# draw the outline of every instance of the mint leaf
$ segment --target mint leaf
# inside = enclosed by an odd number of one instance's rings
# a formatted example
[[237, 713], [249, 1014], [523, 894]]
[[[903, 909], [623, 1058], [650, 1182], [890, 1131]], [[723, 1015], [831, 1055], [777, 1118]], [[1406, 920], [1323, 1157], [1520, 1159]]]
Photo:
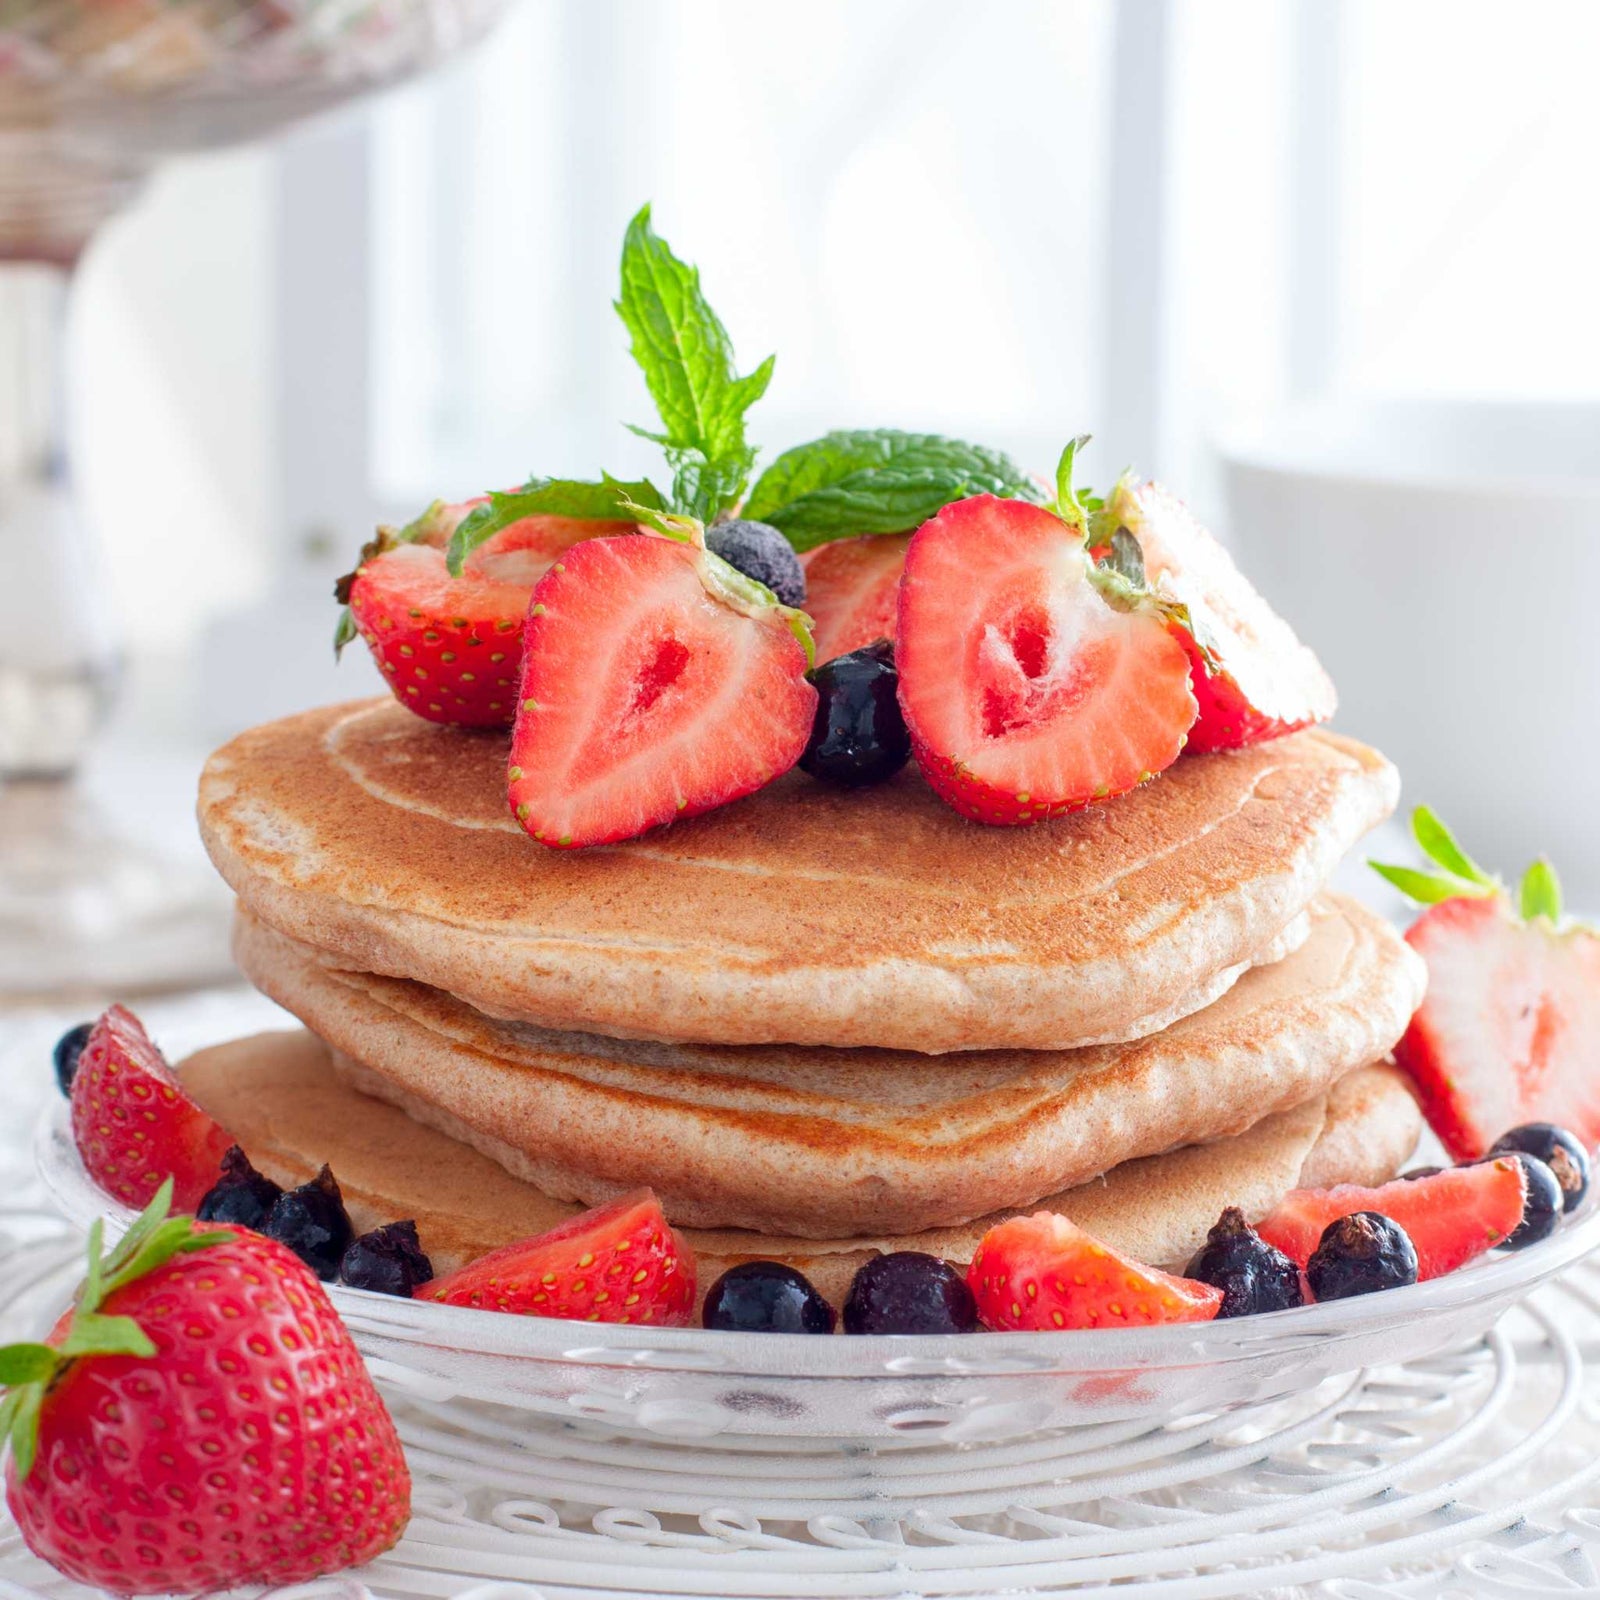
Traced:
[[1542, 856], [1528, 867], [1520, 887], [1520, 911], [1524, 921], [1543, 916], [1553, 923], [1559, 923], [1562, 913], [1562, 896], [1558, 879], [1552, 865]]
[[982, 492], [1037, 501], [1043, 498], [1033, 480], [1003, 453], [938, 435], [884, 429], [836, 431], [788, 450], [771, 463], [754, 486], [741, 514], [780, 528], [800, 552], [840, 537], [911, 531], [949, 502]]
[[535, 477], [515, 491], [491, 493], [487, 504], [475, 508], [455, 527], [447, 551], [447, 568], [453, 576], [459, 576], [466, 558], [490, 538], [529, 515], [553, 515], [578, 519], [604, 521], [629, 519], [628, 502], [660, 509], [663, 498], [649, 481], [623, 482], [604, 474], [599, 482]]
[[756, 452], [745, 440], [744, 414], [765, 392], [774, 366], [772, 356], [744, 378], [735, 375], [731, 340], [700, 289], [698, 270], [679, 260], [652, 228], [648, 204], [630, 222], [623, 244], [620, 296], [615, 306], [631, 337], [631, 347], [664, 427], [660, 434], [647, 434], [663, 446], [675, 471], [673, 508], [709, 521], [742, 493]]
[[1461, 847], [1449, 829], [1429, 807], [1417, 806], [1412, 815], [1412, 831], [1418, 845], [1428, 857], [1450, 875], [1490, 889], [1497, 887], [1494, 879], [1483, 871]]

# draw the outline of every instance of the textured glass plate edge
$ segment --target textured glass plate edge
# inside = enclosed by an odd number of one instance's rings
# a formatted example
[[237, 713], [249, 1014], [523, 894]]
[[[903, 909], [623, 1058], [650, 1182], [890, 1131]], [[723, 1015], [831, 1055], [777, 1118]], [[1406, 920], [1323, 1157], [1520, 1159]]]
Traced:
[[[1090, 1375], [1218, 1366], [1305, 1353], [1327, 1359], [1329, 1345], [1399, 1335], [1399, 1345], [1432, 1346], [1426, 1324], [1442, 1317], [1454, 1323], [1481, 1307], [1484, 1329], [1514, 1300], [1600, 1247], [1599, 1184], [1551, 1238], [1518, 1253], [1494, 1252], [1449, 1275], [1404, 1289], [1245, 1319], [1120, 1330], [869, 1338], [791, 1338], [519, 1317], [394, 1299], [333, 1284], [327, 1288], [355, 1333], [454, 1353], [606, 1367], [646, 1365], [657, 1370], [712, 1371], [753, 1377], [855, 1379], [964, 1373]], [[116, 1232], [132, 1217], [89, 1179], [71, 1138], [68, 1106], [63, 1102], [47, 1108], [34, 1130], [34, 1155], [40, 1177], [66, 1217], [82, 1229], [100, 1216]]]

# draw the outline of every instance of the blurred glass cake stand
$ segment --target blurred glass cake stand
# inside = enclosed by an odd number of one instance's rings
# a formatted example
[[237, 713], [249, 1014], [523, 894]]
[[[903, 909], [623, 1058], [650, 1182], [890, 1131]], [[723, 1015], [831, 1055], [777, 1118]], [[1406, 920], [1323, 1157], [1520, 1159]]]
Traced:
[[179, 983], [196, 976], [194, 957], [202, 942], [215, 947], [216, 909], [201, 886], [134, 841], [73, 782], [80, 760], [109, 708], [119, 675], [119, 650], [91, 534], [77, 518], [67, 444], [64, 339], [74, 269], [98, 227], [133, 196], [142, 178], [161, 157], [260, 137], [400, 79], [440, 60], [485, 31], [505, 0], [0, 0], [0, 995]]

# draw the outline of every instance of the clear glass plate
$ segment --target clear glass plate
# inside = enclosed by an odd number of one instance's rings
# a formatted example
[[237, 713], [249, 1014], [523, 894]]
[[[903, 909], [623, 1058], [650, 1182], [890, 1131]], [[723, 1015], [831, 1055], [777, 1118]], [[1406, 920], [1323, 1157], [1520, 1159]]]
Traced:
[[[1448, 1276], [1404, 1289], [1253, 1318], [1132, 1330], [921, 1337], [782, 1337], [566, 1322], [403, 1301], [333, 1285], [329, 1292], [379, 1376], [426, 1399], [472, 1398], [679, 1439], [748, 1435], [906, 1443], [1007, 1438], [1049, 1428], [1157, 1422], [1308, 1390], [1326, 1378], [1367, 1366], [1410, 1361], [1483, 1334], [1501, 1314], [1536, 1286], [1600, 1246], [1599, 1187], [1549, 1240], [1519, 1253], [1493, 1253]], [[81, 1227], [102, 1215], [116, 1228], [130, 1218], [87, 1177], [70, 1136], [67, 1106], [58, 1102], [43, 1115], [34, 1134], [37, 1170], [64, 1213]]]

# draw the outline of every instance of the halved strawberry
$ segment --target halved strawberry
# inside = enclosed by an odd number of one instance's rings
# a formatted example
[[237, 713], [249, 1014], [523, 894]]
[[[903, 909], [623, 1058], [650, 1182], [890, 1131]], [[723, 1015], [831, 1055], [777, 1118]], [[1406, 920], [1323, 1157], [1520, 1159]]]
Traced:
[[508, 1245], [416, 1290], [414, 1298], [495, 1311], [575, 1320], [684, 1326], [692, 1319], [697, 1274], [693, 1257], [669, 1225], [653, 1192], [645, 1187], [607, 1206], [593, 1209], [536, 1238]]
[[383, 531], [364, 552], [361, 565], [340, 587], [354, 623], [399, 702], [425, 719], [460, 726], [508, 726], [513, 722], [521, 664], [521, 626], [534, 585], [561, 552], [580, 539], [635, 532], [634, 524], [542, 515], [527, 517], [499, 531], [467, 556], [459, 579], [449, 574], [444, 550], [454, 529], [483, 499], [456, 504], [437, 503], [400, 534]]
[[1516, 906], [1500, 882], [1477, 866], [1430, 811], [1420, 807], [1412, 820], [1418, 843], [1440, 871], [1374, 866], [1403, 892], [1428, 905], [1405, 936], [1428, 966], [1428, 986], [1424, 999], [1393, 1054], [1414, 1080], [1425, 1116], [1452, 1156], [1462, 1160], [1480, 1157], [1508, 1128], [1541, 1120], [1570, 1129], [1592, 1150], [1600, 1138], [1600, 930], [1563, 919], [1559, 885], [1552, 869], [1542, 859], [1527, 870]]
[[159, 1049], [153, 1044], [137, 1017], [115, 1004], [97, 1020], [81, 1052], [71, 1088], [71, 1120], [75, 1144], [87, 1171], [102, 1188], [129, 1207], [143, 1208], [169, 1175], [174, 1181], [174, 1205], [191, 1213], [217, 1179], [221, 1159], [235, 1141], [186, 1095]]
[[538, 584], [524, 630], [525, 661], [508, 774], [512, 811], [532, 837], [552, 847], [584, 846], [630, 839], [655, 826], [712, 809], [755, 791], [793, 766], [807, 746], [817, 695], [808, 680], [803, 618], [698, 544], [645, 535], [632, 538], [590, 540], [570, 548]]
[[970, 1263], [967, 1279], [984, 1325], [998, 1331], [1102, 1328], [1213, 1320], [1222, 1302], [1223, 1292], [1213, 1286], [1160, 1271], [1124, 1257], [1060, 1215], [1042, 1211], [998, 1224], [983, 1237]]
[[897, 622], [897, 593], [911, 534], [869, 536], [841, 539], [821, 545], [799, 557], [806, 574], [807, 592], [806, 609], [812, 618], [817, 660], [822, 663], [885, 638], [894, 639]]
[[1182, 749], [1196, 710], [1185, 649], [1170, 632], [1165, 610], [1089, 561], [1082, 532], [1052, 511], [1030, 503], [982, 495], [948, 505], [912, 536], [900, 589], [896, 649], [900, 699], [917, 758], [931, 786], [964, 815], [992, 824], [1029, 823], [1123, 793], [1170, 765]]
[[1343, 1184], [1327, 1190], [1292, 1190], [1256, 1228], [1260, 1236], [1304, 1268], [1329, 1223], [1359, 1211], [1378, 1212], [1402, 1226], [1417, 1252], [1419, 1280], [1444, 1275], [1500, 1243], [1522, 1222], [1527, 1186], [1523, 1165], [1511, 1156], [1476, 1165], [1458, 1167], [1410, 1180], [1400, 1179], [1375, 1188]]
[[1317, 659], [1239, 571], [1230, 555], [1178, 500], [1157, 485], [1128, 478], [1118, 483], [1096, 520], [1097, 528], [1127, 527], [1140, 546], [1149, 584], [1187, 607], [1195, 632], [1173, 623], [1176, 636], [1189, 653], [1199, 713], [1188, 738], [1191, 752], [1234, 748], [1276, 737], [1329, 718], [1337, 705], [1334, 686]]

